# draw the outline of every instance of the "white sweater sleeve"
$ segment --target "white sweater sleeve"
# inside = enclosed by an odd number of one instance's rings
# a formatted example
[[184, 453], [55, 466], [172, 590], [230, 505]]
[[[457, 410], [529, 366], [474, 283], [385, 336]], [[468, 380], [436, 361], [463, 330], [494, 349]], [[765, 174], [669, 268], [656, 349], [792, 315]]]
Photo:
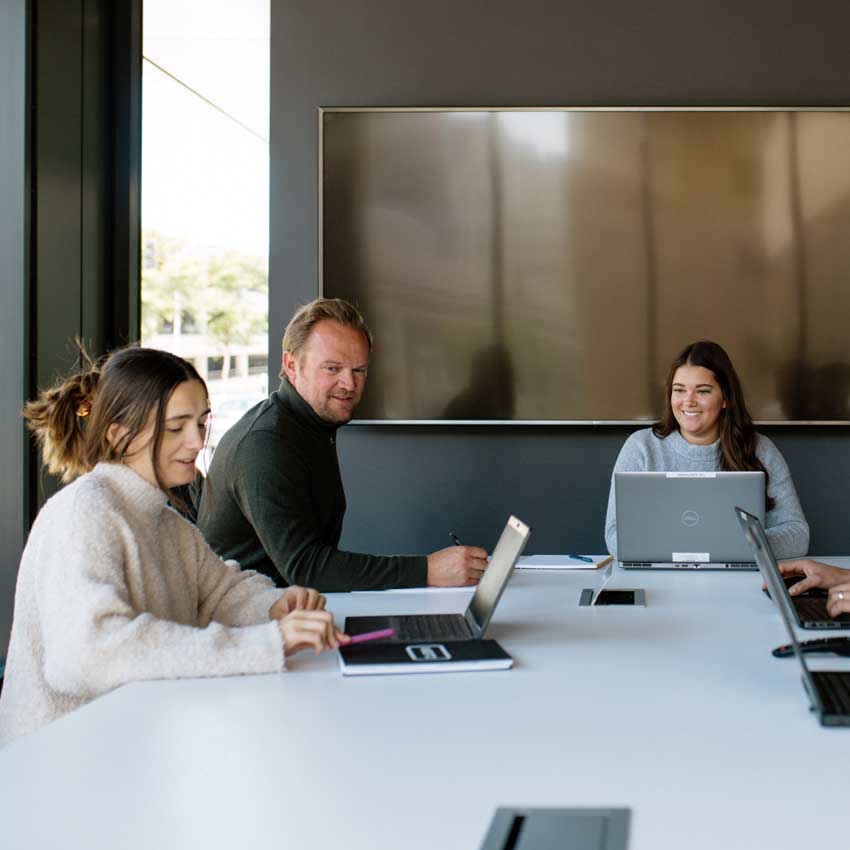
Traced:
[[52, 689], [86, 699], [133, 680], [256, 673], [280, 671], [284, 665], [283, 643], [276, 622], [235, 629], [213, 621], [204, 628], [162, 619], [131, 605], [126, 566], [129, 530], [109, 516], [108, 508], [84, 517], [76, 528], [69, 518], [62, 535], [59, 528], [42, 541], [36, 595], [44, 641], [44, 674]]
[[269, 609], [279, 599], [283, 592], [269, 578], [251, 570], [242, 571], [236, 561], [224, 561], [212, 551], [197, 529], [193, 527], [198, 558], [199, 624], [206, 625], [212, 621], [231, 626], [247, 626], [269, 622]]

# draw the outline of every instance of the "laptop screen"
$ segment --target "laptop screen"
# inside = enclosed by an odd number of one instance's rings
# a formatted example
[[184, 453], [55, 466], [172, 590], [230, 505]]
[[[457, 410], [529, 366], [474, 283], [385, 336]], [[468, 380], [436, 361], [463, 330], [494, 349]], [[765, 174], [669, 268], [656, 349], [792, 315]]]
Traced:
[[780, 612], [780, 616], [787, 630], [794, 653], [801, 666], [805, 685], [813, 704], [822, 711], [821, 702], [804, 657], [797, 640], [792, 621], [794, 617], [791, 600], [762, 525], [758, 518], [748, 513], [740, 507], [736, 507], [735, 511], [746, 538], [754, 550], [756, 563], [767, 585], [771, 598]]
[[477, 637], [486, 629], [514, 567], [525, 546], [531, 529], [513, 515], [508, 521], [493, 552], [489, 565], [485, 571], [466, 612], [466, 619], [472, 629], [477, 630]]

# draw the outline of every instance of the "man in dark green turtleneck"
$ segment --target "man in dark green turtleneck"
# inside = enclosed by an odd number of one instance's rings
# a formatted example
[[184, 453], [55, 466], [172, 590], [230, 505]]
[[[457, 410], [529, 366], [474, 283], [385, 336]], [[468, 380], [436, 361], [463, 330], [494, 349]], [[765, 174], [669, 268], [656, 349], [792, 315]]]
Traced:
[[237, 560], [244, 569], [253, 569], [268, 575], [280, 585], [307, 585], [325, 592], [422, 586], [457, 586], [477, 583], [486, 565], [486, 552], [476, 547], [454, 546], [426, 556], [380, 556], [346, 552], [338, 549], [346, 505], [336, 452], [336, 430], [350, 420], [364, 389], [372, 341], [370, 332], [355, 307], [338, 299], [317, 299], [299, 310], [287, 327], [283, 342], [283, 362], [280, 388], [248, 412], [222, 438], [217, 446], [198, 505], [198, 525], [210, 545], [222, 558]]

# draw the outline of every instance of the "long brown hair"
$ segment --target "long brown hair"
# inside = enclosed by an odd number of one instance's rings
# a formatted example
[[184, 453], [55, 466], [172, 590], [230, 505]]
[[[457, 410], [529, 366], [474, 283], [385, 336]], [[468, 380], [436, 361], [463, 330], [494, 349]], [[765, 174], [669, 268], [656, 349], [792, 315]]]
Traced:
[[[90, 470], [100, 461], [122, 461], [133, 441], [145, 430], [153, 412], [155, 417], [150, 450], [157, 483], [179, 507], [184, 508], [186, 501], [161, 482], [156, 461], [162, 439], [165, 407], [173, 391], [179, 384], [189, 380], [200, 381], [206, 393], [206, 385], [192, 365], [176, 355], [160, 350], [130, 346], [116, 350], [98, 362], [93, 361], [80, 344], [81, 368], [40, 393], [38, 399], [25, 404], [23, 415], [42, 449], [44, 463], [49, 472], [68, 482]], [[121, 426], [122, 436], [113, 443], [107, 436], [111, 424]]]
[[756, 454], [758, 436], [745, 403], [742, 386], [729, 356], [721, 346], [711, 341], [699, 341], [686, 346], [673, 360], [666, 381], [665, 409], [661, 418], [653, 427], [653, 433], [661, 439], [679, 429], [671, 404], [672, 385], [676, 371], [685, 365], [705, 368], [712, 373], [721, 390], [725, 403], [719, 418], [719, 461], [721, 470], [732, 471], [759, 471], [765, 473], [765, 506], [768, 511], [775, 507], [775, 500], [768, 495], [769, 474]]

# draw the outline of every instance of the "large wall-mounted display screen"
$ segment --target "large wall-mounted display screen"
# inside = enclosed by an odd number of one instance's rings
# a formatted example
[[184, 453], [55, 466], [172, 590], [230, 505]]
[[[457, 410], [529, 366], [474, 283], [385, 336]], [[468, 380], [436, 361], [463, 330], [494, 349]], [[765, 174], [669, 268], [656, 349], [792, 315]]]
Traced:
[[357, 417], [369, 421], [623, 422], [655, 419], [661, 411], [664, 377], [673, 357], [687, 342], [711, 338], [726, 347], [739, 371], [753, 418], [769, 422], [850, 421], [850, 112], [841, 110], [325, 110], [320, 112], [320, 292], [359, 304], [376, 337], [367, 387]]

